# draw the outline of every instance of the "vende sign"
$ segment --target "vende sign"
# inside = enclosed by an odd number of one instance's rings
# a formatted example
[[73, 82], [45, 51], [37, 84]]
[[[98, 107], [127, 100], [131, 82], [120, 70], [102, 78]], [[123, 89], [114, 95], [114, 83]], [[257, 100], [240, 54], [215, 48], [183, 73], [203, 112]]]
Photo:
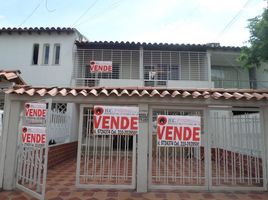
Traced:
[[90, 61], [90, 72], [93, 73], [101, 72], [112, 73], [112, 61]]
[[139, 112], [138, 107], [134, 107], [112, 106], [101, 106], [98, 105], [94, 106], [94, 111], [93, 122], [94, 134], [99, 135], [134, 135], [138, 134], [138, 127], [139, 119], [138, 114]]
[[182, 116], [162, 115], [158, 115], [157, 120], [157, 145], [160, 146], [168, 146], [175, 147], [173, 146], [182, 147], [196, 147], [201, 145], [201, 120], [199, 116]]
[[22, 129], [22, 143], [40, 144], [45, 144], [46, 142], [46, 128], [44, 127], [35, 127], [23, 126]]
[[26, 117], [41, 118], [45, 118], [46, 116], [46, 112], [47, 112], [46, 108], [46, 104], [44, 103], [25, 103], [25, 115]]

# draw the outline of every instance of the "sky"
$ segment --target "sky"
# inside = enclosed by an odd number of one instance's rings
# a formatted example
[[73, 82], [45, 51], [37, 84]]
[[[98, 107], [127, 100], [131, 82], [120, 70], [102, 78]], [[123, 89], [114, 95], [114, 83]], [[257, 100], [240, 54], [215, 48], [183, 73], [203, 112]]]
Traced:
[[219, 43], [224, 46], [240, 46], [247, 45], [246, 41], [249, 39], [249, 32], [247, 28], [248, 19], [252, 18], [261, 14], [267, 5], [267, 1], [263, 0], [22, 0], [0, 0], [0, 27], [74, 27], [91, 41], [112, 41], [164, 43], [193, 44]]

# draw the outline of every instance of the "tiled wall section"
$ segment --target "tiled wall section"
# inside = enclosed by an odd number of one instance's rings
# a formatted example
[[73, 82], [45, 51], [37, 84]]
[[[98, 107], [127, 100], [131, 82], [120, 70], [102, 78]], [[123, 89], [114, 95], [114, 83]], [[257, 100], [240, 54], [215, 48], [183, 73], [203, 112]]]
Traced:
[[78, 142], [76, 141], [77, 142], [68, 143], [60, 145], [56, 145], [56, 146], [49, 147], [48, 158], [48, 168], [51, 168], [63, 162], [64, 161], [77, 156], [77, 148]]

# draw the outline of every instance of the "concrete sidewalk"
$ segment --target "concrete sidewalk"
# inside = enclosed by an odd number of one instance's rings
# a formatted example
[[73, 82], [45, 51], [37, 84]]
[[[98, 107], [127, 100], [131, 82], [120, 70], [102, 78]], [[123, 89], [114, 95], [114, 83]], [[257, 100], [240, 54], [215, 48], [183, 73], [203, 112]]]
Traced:
[[[159, 200], [164, 199], [173, 200], [204, 200], [208, 199], [225, 200], [249, 200], [253, 199], [262, 200], [268, 200], [268, 192], [213, 192], [201, 191], [203, 192], [177, 190], [173, 191], [155, 191], [144, 193], [138, 193], [134, 191], [128, 190], [111, 190], [89, 189], [77, 189], [75, 186], [75, 179], [76, 161], [74, 158], [73, 160], [69, 160], [53, 168], [48, 170], [47, 184], [46, 193], [46, 199], [51, 200], [98, 200], [96, 199], [105, 200], [135, 200], [139, 199], [150, 200]], [[20, 191], [17, 190], [13, 191], [4, 191], [0, 192], [0, 200], [32, 200], [35, 199], [26, 194]]]
[[[259, 200], [268, 200], [268, 192], [189, 192], [180, 191], [164, 192], [158, 192], [138, 193], [131, 191], [109, 190], [70, 190], [63, 188], [62, 191], [49, 190], [46, 195], [46, 199], [51, 200], [95, 200], [99, 199], [104, 200], [136, 200], [140, 199], [149, 200], [162, 200], [166, 199], [171, 200], [205, 200], [209, 199], [224, 200], [250, 200], [254, 199]], [[35, 199], [28, 196], [28, 195], [20, 191], [17, 190], [12, 192], [0, 192], [0, 200], [32, 200]]]

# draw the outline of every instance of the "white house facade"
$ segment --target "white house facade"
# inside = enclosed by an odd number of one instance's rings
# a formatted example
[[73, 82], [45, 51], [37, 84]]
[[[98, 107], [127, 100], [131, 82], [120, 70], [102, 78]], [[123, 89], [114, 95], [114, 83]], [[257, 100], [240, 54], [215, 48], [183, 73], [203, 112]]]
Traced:
[[19, 69], [22, 73], [22, 77], [28, 85], [61, 86], [71, 86], [71, 80], [73, 64], [73, 52], [76, 47], [74, 42], [77, 40], [82, 40], [83, 37], [76, 29], [68, 28], [8, 28], [7, 29], [3, 28], [0, 31], [0, 52], [1, 68], [8, 70], [14, 70]]
[[[267, 190], [268, 170], [268, 127], [266, 122], [268, 118], [268, 91], [265, 83], [267, 75], [263, 72], [265, 64], [257, 72], [259, 79], [251, 80], [248, 70], [241, 68], [237, 60], [240, 51], [240, 47], [227, 47], [214, 43], [204, 45], [135, 43], [125, 42], [88, 42], [77, 30], [68, 28], [31, 28], [27, 29], [0, 29], [0, 47], [0, 65], [6, 69], [20, 69], [26, 84], [19, 84], [6, 90], [4, 128], [0, 137], [0, 185], [4, 190], [20, 189], [39, 199], [45, 199], [47, 169], [58, 164], [71, 157], [76, 158], [75, 185], [80, 188], [134, 189], [140, 193], [155, 189], [235, 190]], [[173, 138], [181, 136], [182, 132], [175, 128], [165, 133], [160, 117], [174, 123], [179, 118], [198, 127], [190, 133], [199, 135], [184, 146]], [[28, 108], [32, 106], [40, 106], [42, 112], [46, 112], [37, 123], [44, 123], [35, 129], [46, 135], [46, 141], [40, 145], [30, 141], [29, 124], [33, 126], [35, 118], [29, 118]], [[102, 124], [104, 132], [114, 132], [126, 125], [123, 121], [129, 119], [126, 110], [135, 115], [131, 123], [135, 129], [135, 134], [96, 134], [96, 124]], [[166, 140], [162, 144], [161, 139], [166, 133]], [[105, 109], [109, 112], [106, 116], [102, 115]], [[116, 127], [107, 131], [109, 125]], [[184, 131], [184, 140], [188, 137]], [[180, 145], [167, 146], [172, 143]]]

